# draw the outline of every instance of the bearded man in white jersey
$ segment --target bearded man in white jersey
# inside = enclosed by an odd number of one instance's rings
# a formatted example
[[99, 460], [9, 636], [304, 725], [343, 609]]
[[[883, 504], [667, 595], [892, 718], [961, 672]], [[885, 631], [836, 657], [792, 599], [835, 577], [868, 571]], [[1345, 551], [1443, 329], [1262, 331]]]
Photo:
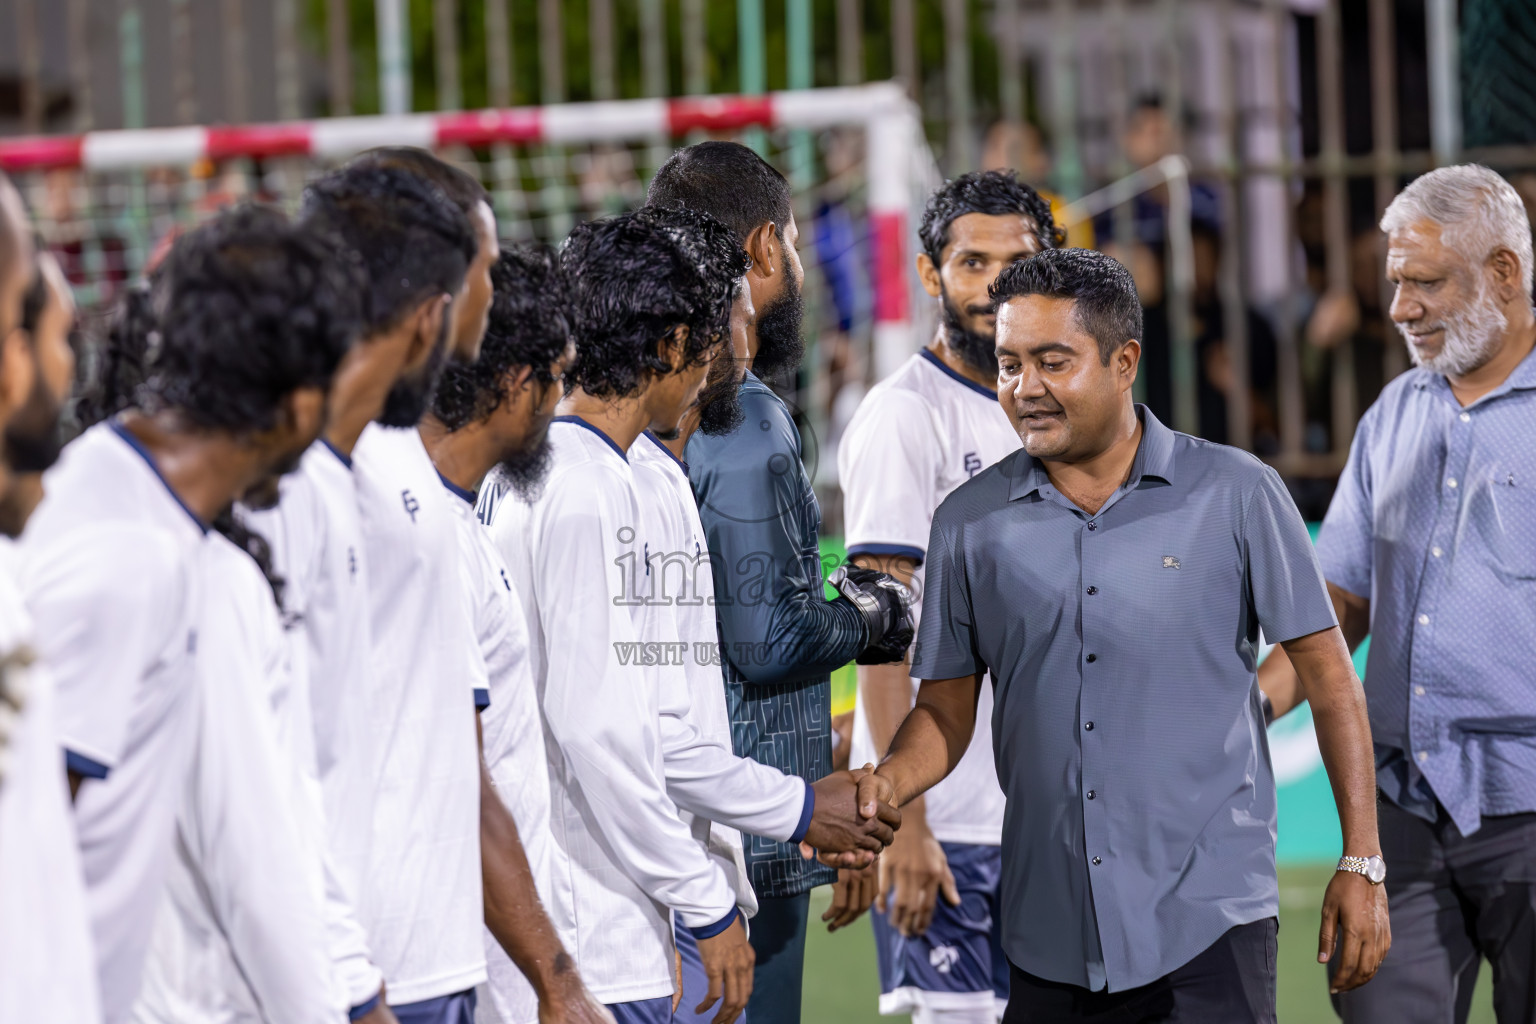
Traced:
[[[474, 987], [486, 978], [480, 935], [482, 912], [475, 708], [486, 687], [484, 664], [475, 645], [458, 569], [458, 546], [450, 505], [416, 429], [447, 358], [474, 358], [485, 309], [456, 314], [455, 307], [470, 301], [466, 275], [482, 248], [470, 220], [442, 189], [424, 176], [365, 156], [312, 184], [303, 207], [306, 220], [323, 217], [351, 245], [369, 276], [366, 322], [378, 332], [412, 319], [436, 336], [425, 370], [393, 386], [378, 417], [361, 428], [350, 453], [359, 518], [357, 561], [366, 566], [372, 676], [365, 704], [347, 710], [362, 716], [369, 747], [360, 763], [371, 785], [366, 887], [359, 909], [395, 1015], [403, 1024], [457, 1024], [473, 1019]], [[435, 198], [412, 209], [415, 236], [403, 247], [380, 246], [367, 239], [383, 231], [376, 203], [403, 178], [412, 178]]]
[[44, 481], [47, 495], [31, 519], [23, 545], [27, 602], [37, 622], [41, 660], [58, 684], [61, 741], [76, 798], [75, 812], [94, 936], [104, 1021], [126, 1021], [134, 1005], [162, 883], [171, 859], [174, 821], [188, 767], [201, 689], [198, 650], [208, 524], [238, 496], [295, 465], [322, 428], [326, 391], [352, 336], [329, 319], [349, 287], [338, 248], [292, 228], [280, 255], [245, 232], [246, 210], [219, 215], [178, 242], [190, 255], [155, 299], [159, 329], [146, 358], [135, 409], [100, 423], [76, 439]]
[[[924, 251], [916, 259], [924, 288], [940, 305], [940, 323], [931, 343], [871, 390], [856, 412], [839, 447], [839, 474], [845, 501], [845, 542], [854, 565], [889, 572], [921, 593], [925, 550], [934, 511], [949, 492], [1020, 445], [996, 394], [995, 316], [986, 291], [1004, 266], [1061, 243], [1047, 202], [1010, 172], [989, 171], [963, 175], [938, 189], [927, 203], [920, 231]], [[903, 808], [903, 831], [881, 860], [873, 925], [878, 943], [882, 1014], [912, 1014], [915, 1024], [989, 1024], [1000, 1016], [1008, 998], [1008, 965], [998, 943], [996, 904], [1004, 801], [991, 756], [991, 687], [983, 687], [975, 736], [951, 778]], [[861, 666], [850, 764], [878, 763], [914, 700], [917, 685], [903, 664]]]
[[[810, 828], [800, 828], [805, 783], [777, 769], [734, 755], [714, 612], [715, 594], [706, 537], [683, 458], [687, 441], [699, 430], [716, 436], [736, 429], [743, 417], [739, 389], [750, 361], [748, 338], [755, 312], [745, 273], [748, 261], [726, 227], [707, 215], [657, 208], [653, 213], [660, 223], [676, 222], [696, 264], [710, 269], [718, 285], [732, 291], [729, 342], [710, 363], [702, 390], [674, 429], [666, 422], [654, 423], [629, 450], [639, 504], [643, 572], [634, 572], [629, 589], [643, 602], [643, 638], [664, 656], [657, 670], [664, 680], [662, 720], [668, 788], [700, 846], [719, 864], [734, 887], [740, 912], [750, 919], [760, 908], [744, 858], [743, 831], [785, 842], [802, 830], [807, 844], [822, 843], [824, 832], [812, 806]], [[710, 980], [693, 934], [674, 918], [674, 938], [682, 965], [682, 995], [670, 1017], [675, 1024], [700, 1024], [711, 1019], [697, 1008], [706, 1001]]]
[[[718, 1003], [717, 1024], [737, 1019], [751, 991], [752, 958], [732, 881], [680, 818], [681, 804], [702, 808], [700, 776], [677, 770], [705, 752], [688, 714], [687, 681], [643, 652], [656, 635], [645, 599], [634, 588], [645, 545], [631, 450], [647, 426], [675, 432], [725, 341], [734, 276], [706, 265], [686, 235], [703, 228], [699, 216], [649, 209], [577, 228], [566, 244], [561, 263], [571, 285], [578, 346], [573, 385], [550, 432], [554, 465], [541, 493], [530, 501], [500, 498], [490, 526], [525, 607], [551, 761], [553, 835], [564, 857], [552, 885], [554, 917], [593, 991], [622, 1024], [668, 1022], [673, 1010], [672, 950], [673, 916], [693, 934], [709, 984], [698, 1013]], [[812, 795], [803, 784], [790, 779], [794, 823], [783, 839], [806, 839], [822, 793], [827, 815], [852, 802], [846, 776]], [[873, 836], [822, 827], [828, 849], [851, 850], [863, 840], [876, 849], [890, 836], [888, 827]], [[617, 596], [612, 571], [621, 568]]]
[[492, 270], [493, 300], [479, 358], [471, 364], [451, 363], [446, 369], [419, 429], [453, 507], [477, 642], [487, 668], [489, 705], [481, 708], [481, 856], [486, 886], [484, 944], [489, 978], [480, 990], [475, 1020], [480, 1024], [611, 1023], [612, 1017], [584, 988], [575, 964], [545, 909], [557, 856], [549, 830], [550, 790], [544, 739], [529, 656], [526, 618], [502, 558], [475, 514], [476, 493], [489, 472], [520, 496], [534, 492], [550, 464], [547, 431], [575, 352], [564, 302], [564, 285], [552, 254], [522, 247], [504, 250]]
[[[366, 277], [364, 334], [345, 357], [330, 393], [324, 434], [306, 453], [297, 471], [282, 481], [280, 502], [267, 509], [240, 508], [240, 521], [270, 543], [275, 571], [283, 580], [283, 616], [295, 665], [290, 684], [296, 727], [291, 750], [320, 794], [328, 864], [327, 887], [333, 910], [331, 931], [337, 967], [353, 1021], [392, 1024], [396, 1019], [384, 997], [385, 963], [372, 953], [374, 931], [382, 917], [382, 898], [373, 880], [375, 789], [380, 751], [373, 718], [376, 691], [367, 562], [351, 454], [365, 428], [389, 410], [400, 420], [412, 422], [445, 358], [444, 339], [454, 316], [455, 295], [465, 292], [466, 233], [461, 213], [443, 191], [403, 168], [388, 168], [362, 179], [329, 177], [305, 194], [304, 224], [339, 240]], [[398, 284], [392, 289], [371, 286], [380, 279]]]
[[33, 502], [23, 495], [58, 455], [59, 420], [75, 363], [66, 337], [75, 317], [68, 285], [50, 256], [34, 257], [30, 226], [15, 188], [0, 176], [0, 433], [0, 504], [9, 512], [0, 528], [0, 719], [6, 724], [0, 744], [0, 907], [0, 1020], [53, 1020], [65, 1024], [97, 1024], [101, 1017], [78, 848], [75, 841], [66, 782], [60, 772], [52, 682], [35, 667], [36, 636], [19, 587], [14, 539], [24, 527]]

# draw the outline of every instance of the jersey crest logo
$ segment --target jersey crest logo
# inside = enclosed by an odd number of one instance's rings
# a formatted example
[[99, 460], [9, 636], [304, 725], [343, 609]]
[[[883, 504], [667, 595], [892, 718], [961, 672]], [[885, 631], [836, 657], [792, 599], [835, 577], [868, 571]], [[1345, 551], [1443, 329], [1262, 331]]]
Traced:
[[967, 473], [968, 477], [972, 477], [983, 468], [983, 464], [976, 452], [966, 452], [963, 461], [963, 466]]
[[929, 957], [930, 964], [939, 974], [948, 974], [959, 959], [959, 951], [952, 945], [938, 945], [930, 950]]
[[414, 497], [409, 489], [403, 489], [401, 495], [404, 509], [409, 514], [413, 525], [416, 521], [416, 516], [419, 509], [419, 501]]
[[1162, 567], [1165, 569], [1171, 569], [1176, 570], [1181, 569], [1181, 564], [1179, 558], [1169, 555], [1162, 556]]

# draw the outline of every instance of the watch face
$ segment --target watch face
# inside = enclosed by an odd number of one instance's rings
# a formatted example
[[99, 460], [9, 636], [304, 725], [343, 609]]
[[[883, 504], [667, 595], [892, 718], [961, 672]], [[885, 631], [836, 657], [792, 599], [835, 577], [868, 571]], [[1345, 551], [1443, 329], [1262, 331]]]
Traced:
[[1383, 859], [1379, 856], [1373, 856], [1367, 859], [1367, 869], [1366, 876], [1371, 883], [1379, 885], [1383, 882], [1386, 876], [1386, 867]]

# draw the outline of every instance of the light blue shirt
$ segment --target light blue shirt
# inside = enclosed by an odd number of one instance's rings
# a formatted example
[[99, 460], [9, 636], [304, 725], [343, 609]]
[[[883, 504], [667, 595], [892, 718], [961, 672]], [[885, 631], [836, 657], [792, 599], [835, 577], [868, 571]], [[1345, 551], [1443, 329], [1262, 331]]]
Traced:
[[1416, 368], [1391, 382], [1360, 422], [1348, 463], [1318, 538], [1319, 556], [1327, 581], [1371, 602], [1371, 640], [1365, 682], [1381, 790], [1403, 809], [1434, 821], [1437, 799], [1464, 835], [1476, 831], [1482, 816], [1536, 811], [1536, 356], [1526, 356], [1501, 386], [1463, 409], [1443, 376]]
[[955, 489], [935, 514], [927, 552], [928, 576], [912, 673], [922, 679], [954, 679], [988, 668], [995, 683], [993, 730], [997, 773], [1007, 798], [1002, 844], [1001, 944], [1015, 966], [1046, 980], [1117, 992], [1149, 984], [1191, 961], [1233, 927], [1277, 916], [1275, 861], [1276, 793], [1256, 684], [1259, 630], [1276, 643], [1329, 629], [1335, 621], [1305, 524], [1276, 472], [1242, 451], [1173, 432], [1142, 407], [1144, 433], [1128, 481], [1092, 516], [1055, 489], [1042, 464], [1020, 450]]

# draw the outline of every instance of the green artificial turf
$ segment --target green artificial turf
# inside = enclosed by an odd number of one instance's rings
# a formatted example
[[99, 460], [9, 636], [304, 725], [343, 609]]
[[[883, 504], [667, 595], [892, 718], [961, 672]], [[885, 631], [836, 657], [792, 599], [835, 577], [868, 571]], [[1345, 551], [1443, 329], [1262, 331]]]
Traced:
[[[907, 1017], [879, 1018], [876, 1008], [878, 985], [874, 944], [867, 918], [830, 936], [818, 919], [828, 904], [829, 890], [820, 888], [812, 897], [812, 927], [807, 945], [803, 1006], [803, 1024], [874, 1024], [878, 1021], [908, 1021]], [[1325, 866], [1295, 866], [1280, 870], [1281, 914], [1279, 959], [1278, 1012], [1279, 1024], [1335, 1024], [1324, 981], [1324, 968], [1316, 963], [1318, 917], [1323, 889], [1332, 872]], [[1490, 993], [1490, 972], [1484, 967], [1475, 994], [1470, 1024], [1494, 1024]]]

